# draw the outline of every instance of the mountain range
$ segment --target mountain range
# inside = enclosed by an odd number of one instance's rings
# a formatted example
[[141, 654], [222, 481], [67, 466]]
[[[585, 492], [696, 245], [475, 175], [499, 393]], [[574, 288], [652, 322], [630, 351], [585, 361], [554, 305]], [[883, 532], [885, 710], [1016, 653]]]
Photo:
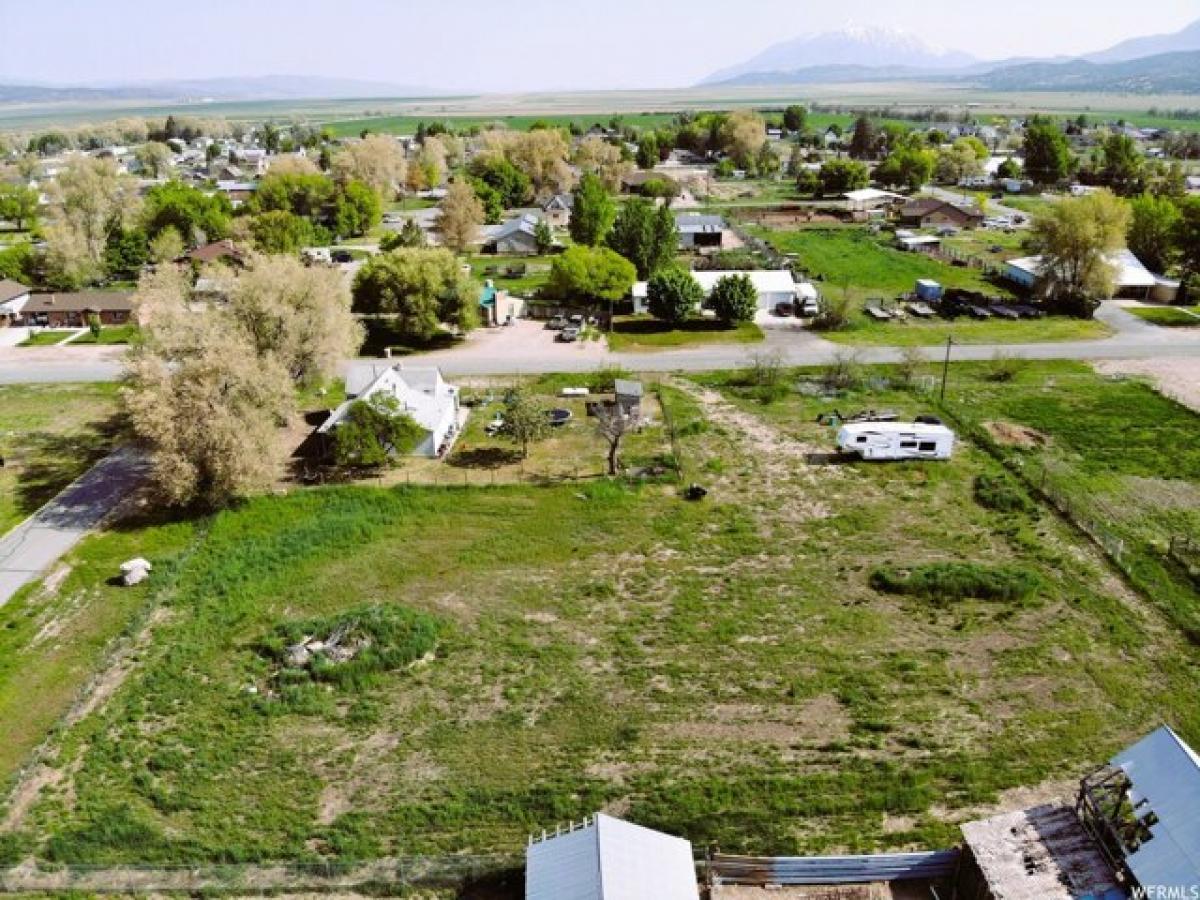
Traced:
[[701, 85], [790, 84], [840, 83], [909, 80], [961, 82], [999, 91], [1047, 90], [1147, 92], [1200, 92], [1200, 19], [1177, 32], [1130, 39], [1100, 51], [1075, 58], [1061, 57], [1050, 59], [1018, 58], [983, 62], [963, 52], [932, 46], [916, 35], [901, 29], [851, 25], [837, 31], [805, 36], [776, 44], [743, 62], [717, 71], [703, 81]]

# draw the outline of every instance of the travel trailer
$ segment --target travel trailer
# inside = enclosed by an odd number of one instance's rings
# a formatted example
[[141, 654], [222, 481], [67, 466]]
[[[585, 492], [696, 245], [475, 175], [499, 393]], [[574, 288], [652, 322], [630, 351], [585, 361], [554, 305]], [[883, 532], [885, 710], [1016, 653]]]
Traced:
[[861, 459], [874, 461], [924, 459], [944, 460], [951, 457], [955, 441], [955, 433], [941, 424], [892, 422], [862, 422], [843, 425], [837, 435], [837, 446], [840, 451], [858, 455]]

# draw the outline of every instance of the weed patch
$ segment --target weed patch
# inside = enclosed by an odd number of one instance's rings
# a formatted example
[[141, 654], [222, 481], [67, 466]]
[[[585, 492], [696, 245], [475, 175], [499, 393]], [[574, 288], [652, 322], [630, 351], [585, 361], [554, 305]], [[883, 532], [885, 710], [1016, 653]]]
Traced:
[[1041, 579], [1034, 573], [1021, 568], [1005, 566], [988, 566], [972, 563], [936, 563], [904, 569], [881, 567], [872, 572], [869, 581], [871, 588], [887, 593], [915, 596], [936, 602], [964, 599], [1010, 602], [1023, 602], [1032, 598], [1042, 585]]

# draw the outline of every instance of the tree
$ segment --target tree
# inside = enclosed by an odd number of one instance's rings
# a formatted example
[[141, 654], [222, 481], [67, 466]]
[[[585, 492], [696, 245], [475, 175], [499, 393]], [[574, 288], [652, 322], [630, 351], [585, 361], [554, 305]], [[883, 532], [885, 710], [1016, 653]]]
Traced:
[[333, 179], [318, 173], [268, 173], [259, 183], [258, 188], [245, 206], [250, 213], [274, 211], [284, 211], [315, 221], [321, 218], [334, 197], [336, 187]]
[[384, 252], [400, 248], [422, 248], [427, 246], [428, 242], [424, 232], [414, 219], [405, 219], [404, 224], [399, 232], [389, 232], [380, 239], [380, 249]]
[[543, 197], [568, 189], [575, 179], [567, 160], [569, 147], [563, 132], [557, 129], [542, 129], [526, 132], [515, 132], [497, 129], [484, 132], [478, 158], [486, 165], [497, 159], [505, 159], [528, 177], [536, 196]]
[[463, 271], [456, 257], [446, 249], [399, 249], [373, 257], [358, 271], [353, 283], [353, 309], [359, 313], [386, 316], [393, 319], [397, 330], [404, 337], [419, 341], [428, 341], [443, 330], [443, 322], [464, 330], [474, 327], [478, 321], [479, 287]]
[[136, 183], [129, 177], [119, 173], [113, 160], [106, 158], [74, 157], [54, 184], [55, 226], [47, 232], [51, 265], [57, 273], [76, 283], [86, 283], [104, 277], [104, 256], [110, 230], [127, 225], [135, 219], [139, 208]]
[[149, 141], [136, 149], [134, 155], [142, 173], [148, 178], [159, 178], [169, 170], [172, 153], [171, 148], [164, 143], [153, 141]]
[[271, 210], [257, 215], [251, 220], [250, 231], [255, 248], [264, 253], [271, 254], [294, 254], [304, 247], [314, 245], [316, 237], [312, 223], [307, 219], [284, 210]]
[[551, 427], [548, 408], [541, 400], [521, 390], [513, 389], [508, 394], [505, 399], [500, 432], [521, 447], [522, 458], [527, 458], [529, 445], [544, 439], [549, 435]]
[[[183, 254], [185, 247], [184, 243], [178, 232], [172, 227], [168, 226], [160, 231], [148, 244], [148, 255], [150, 260], [156, 263], [164, 263], [177, 259]], [[144, 233], [141, 239], [145, 239]]]
[[916, 190], [929, 181], [933, 174], [936, 158], [930, 150], [907, 146], [900, 146], [888, 155], [881, 164], [875, 168], [874, 177], [885, 186], [906, 187], [912, 190]]
[[1035, 118], [1026, 128], [1023, 146], [1024, 170], [1035, 183], [1045, 185], [1056, 184], [1066, 179], [1070, 174], [1073, 164], [1073, 160], [1067, 139], [1057, 125], [1047, 119]]
[[859, 116], [855, 122], [849, 146], [849, 153], [852, 158], [858, 160], [873, 159], [877, 156], [880, 143], [879, 132], [866, 114]]
[[1182, 283], [1177, 302], [1191, 302], [1195, 279], [1200, 278], [1200, 197], [1190, 196], [1182, 200], [1179, 207], [1180, 215], [1175, 227], [1175, 244], [1179, 257], [1179, 262], [1182, 273]]
[[378, 393], [365, 400], [358, 400], [351, 404], [344, 418], [334, 427], [334, 458], [337, 465], [343, 467], [377, 468], [394, 464], [397, 457], [407, 455], [420, 443], [426, 432], [411, 416], [403, 412], [396, 397], [385, 393]]
[[456, 180], [450, 184], [441, 206], [441, 211], [435, 227], [445, 246], [456, 252], [460, 253], [479, 240], [479, 232], [485, 220], [484, 208], [471, 186], [464, 180]]
[[133, 432], [149, 449], [152, 481], [162, 499], [170, 505], [186, 505], [197, 501], [209, 507], [222, 507], [234, 499], [271, 486], [280, 473], [284, 453], [277, 429], [294, 410], [294, 388], [282, 365], [272, 357], [259, 357], [248, 337], [232, 318], [216, 310], [200, 317], [186, 307], [190, 289], [182, 273], [168, 266], [140, 284], [135, 304], [143, 338], [128, 354], [121, 398]]
[[141, 220], [148, 237], [152, 240], [162, 231], [170, 229], [188, 245], [192, 246], [203, 241], [219, 240], [227, 236], [229, 232], [232, 208], [228, 199], [221, 194], [209, 195], [196, 188], [178, 181], [170, 181], [151, 188], [146, 194]]
[[784, 109], [783, 118], [783, 122], [784, 128], [791, 132], [804, 132], [807, 122], [808, 111], [804, 106], [798, 105], [790, 105]]
[[633, 264], [610, 249], [576, 245], [553, 259], [549, 280], [543, 290], [548, 297], [595, 306], [622, 299], [627, 296], [636, 279], [636, 270]]
[[1003, 160], [996, 169], [996, 177], [1000, 179], [1020, 179], [1023, 174], [1023, 170], [1019, 161], [1012, 157]]
[[854, 160], [840, 159], [831, 159], [823, 163], [818, 174], [821, 192], [827, 195], [838, 195], [849, 191], [865, 188], [870, 182], [869, 172], [865, 164]]
[[738, 168], [752, 169], [761, 149], [766, 142], [766, 128], [763, 119], [751, 110], [741, 109], [731, 112], [720, 126], [718, 139], [720, 149], [731, 157]]
[[607, 471], [609, 476], [617, 476], [620, 466], [620, 446], [625, 436], [635, 430], [638, 425], [638, 417], [622, 407], [618, 402], [597, 404], [596, 413], [597, 433], [607, 445]]
[[33, 188], [20, 184], [12, 184], [0, 182], [0, 218], [14, 223], [19, 230], [31, 230], [36, 223], [39, 200], [38, 192]]
[[658, 206], [645, 199], [637, 198], [627, 202], [617, 215], [607, 239], [608, 246], [635, 265], [638, 277], [645, 279], [672, 260], [678, 246], [678, 230], [673, 213], [667, 205]]
[[1131, 204], [1132, 213], [1127, 236], [1128, 248], [1154, 272], [1166, 272], [1172, 263], [1175, 252], [1175, 238], [1180, 216], [1179, 208], [1169, 199], [1148, 194], [1133, 200]]
[[87, 314], [86, 319], [88, 330], [94, 340], [98, 340], [102, 332], [103, 328], [102, 321], [99, 314], [93, 312]]
[[334, 197], [330, 225], [333, 232], [340, 237], [364, 235], [380, 222], [382, 212], [379, 194], [363, 182], [352, 180], [341, 185]]
[[603, 243], [616, 218], [616, 206], [608, 190], [599, 177], [593, 174], [585, 174], [574, 192], [572, 211], [569, 223], [569, 231], [572, 238], [577, 243], [592, 246], [597, 246]]
[[658, 143], [655, 135], [651, 133], [643, 136], [639, 142], [636, 157], [638, 167], [645, 170], [653, 169], [660, 161]]
[[971, 144], [965, 142], [969, 140], [979, 143], [977, 139], [961, 138], [950, 147], [939, 150], [936, 157], [935, 173], [938, 181], [947, 184], [957, 184], [969, 178], [982, 174], [983, 168], [982, 163]]
[[288, 154], [272, 158], [269, 165], [268, 172], [277, 175], [304, 175], [319, 174], [321, 171], [318, 165], [304, 155], [296, 154]]
[[539, 255], [546, 255], [550, 253], [553, 248], [554, 243], [554, 239], [552, 231], [548, 223], [543, 219], [538, 219], [534, 232], [534, 236], [536, 249]]
[[1104, 182], [1118, 196], [1129, 197], [1140, 193], [1143, 188], [1145, 164], [1141, 153], [1133, 139], [1124, 134], [1114, 133], [1106, 138], [1101, 149], [1102, 163], [1100, 175]]
[[732, 326], [738, 323], [752, 321], [757, 310], [758, 294], [748, 275], [728, 275], [719, 279], [714, 287], [709, 299], [712, 308], [720, 320], [728, 326]]
[[341, 273], [329, 267], [307, 267], [297, 258], [289, 256], [255, 256], [237, 276], [227, 271], [221, 274], [226, 302], [224, 311], [250, 339], [257, 354], [278, 361], [292, 380], [303, 386], [319, 384], [333, 377], [342, 360], [355, 354], [362, 343], [363, 330], [351, 313], [350, 291]]
[[[470, 170], [473, 177], [484, 184], [495, 193], [499, 207], [497, 211], [497, 220], [503, 209], [519, 207], [527, 203], [532, 195], [532, 185], [527, 175], [515, 167], [506, 157], [490, 158], [479, 158], [472, 162]], [[481, 198], [487, 207], [488, 199], [481, 193]]]
[[649, 311], [654, 317], [671, 324], [676, 325], [690, 318], [700, 307], [704, 300], [704, 291], [689, 271], [676, 267], [659, 269], [650, 279], [647, 286], [647, 296]]
[[622, 179], [634, 166], [623, 157], [621, 148], [599, 137], [593, 136], [581, 141], [575, 151], [575, 162], [581, 173], [595, 175], [608, 191], [615, 191], [619, 189]]
[[1065, 199], [1053, 205], [1049, 211], [1035, 220], [1031, 235], [1031, 244], [1041, 255], [1039, 289], [1053, 305], [1072, 315], [1091, 317], [1101, 300], [1112, 294], [1114, 271], [1106, 257], [1124, 244], [1129, 216], [1128, 207], [1108, 191], [1100, 191], [1082, 197]]

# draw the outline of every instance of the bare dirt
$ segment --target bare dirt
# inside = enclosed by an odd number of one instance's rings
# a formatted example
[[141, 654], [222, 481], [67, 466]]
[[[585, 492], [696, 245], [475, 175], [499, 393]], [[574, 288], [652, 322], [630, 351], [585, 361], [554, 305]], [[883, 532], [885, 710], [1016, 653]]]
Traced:
[[983, 427], [996, 442], [1003, 445], [1030, 448], [1040, 448], [1045, 446], [1049, 441], [1048, 436], [1032, 428], [1018, 424], [1000, 421], [984, 422]]
[[1200, 359], [1190, 358], [1160, 358], [1135, 360], [1104, 360], [1092, 364], [1098, 373], [1106, 375], [1123, 375], [1147, 378], [1152, 381], [1160, 392], [1195, 411], [1200, 412]]

